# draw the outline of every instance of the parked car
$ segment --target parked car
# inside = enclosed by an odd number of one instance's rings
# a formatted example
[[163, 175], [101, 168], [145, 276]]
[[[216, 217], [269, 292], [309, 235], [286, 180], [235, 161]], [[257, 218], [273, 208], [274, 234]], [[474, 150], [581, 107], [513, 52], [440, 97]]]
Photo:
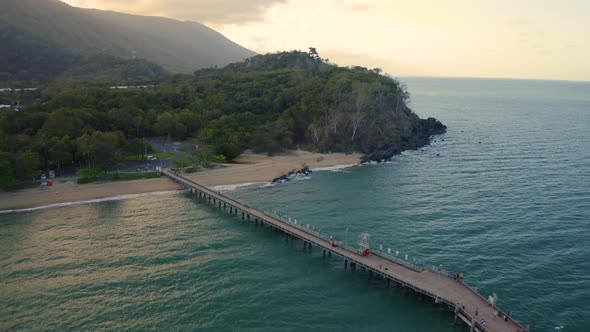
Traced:
[[147, 158], [148, 161], [155, 161], [158, 159], [152, 155], [148, 155]]

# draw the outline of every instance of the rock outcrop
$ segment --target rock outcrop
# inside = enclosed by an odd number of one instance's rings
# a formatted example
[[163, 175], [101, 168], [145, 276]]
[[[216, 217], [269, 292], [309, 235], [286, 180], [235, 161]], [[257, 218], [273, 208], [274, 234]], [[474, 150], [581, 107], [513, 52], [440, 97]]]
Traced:
[[429, 145], [433, 136], [443, 134], [446, 132], [447, 127], [433, 117], [424, 120], [420, 120], [409, 137], [402, 137], [397, 143], [384, 145], [366, 154], [361, 158], [361, 162], [380, 161], [388, 160], [406, 150], [415, 150], [427, 145]]
[[292, 179], [299, 176], [308, 176], [312, 174], [312, 170], [306, 165], [304, 164], [302, 168], [299, 170], [294, 170], [275, 178], [270, 182], [275, 183], [284, 183], [288, 182]]

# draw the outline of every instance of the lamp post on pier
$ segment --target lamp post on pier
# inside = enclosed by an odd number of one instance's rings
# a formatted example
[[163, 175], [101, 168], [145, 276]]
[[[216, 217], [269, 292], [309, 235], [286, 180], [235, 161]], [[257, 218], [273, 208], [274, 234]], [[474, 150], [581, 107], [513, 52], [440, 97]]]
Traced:
[[346, 228], [345, 233], [345, 247], [349, 246], [347, 244], [347, 240], [348, 236], [347, 235], [349, 228]]

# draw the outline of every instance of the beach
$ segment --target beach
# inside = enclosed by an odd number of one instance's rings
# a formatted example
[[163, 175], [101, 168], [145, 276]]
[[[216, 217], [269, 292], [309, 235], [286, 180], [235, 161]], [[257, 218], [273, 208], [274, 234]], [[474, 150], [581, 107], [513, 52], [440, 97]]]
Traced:
[[[205, 169], [195, 173], [185, 174], [188, 178], [207, 186], [223, 186], [238, 185], [248, 183], [268, 183], [274, 178], [293, 170], [300, 170], [304, 164], [312, 168], [332, 167], [342, 165], [351, 165], [359, 163], [361, 155], [337, 153], [331, 154], [324, 154], [302, 151], [293, 151], [270, 157], [266, 155], [246, 153], [237, 158], [235, 163], [226, 164], [210, 169]], [[61, 181], [57, 179], [53, 182], [53, 186], [42, 189], [37, 188], [15, 191], [0, 191], [0, 210], [10, 210], [30, 208], [62, 203], [93, 200], [115, 196], [181, 190], [181, 186], [166, 178], [160, 178], [143, 180], [95, 183], [79, 185], [72, 181]]]
[[276, 177], [294, 170], [299, 170], [305, 165], [313, 169], [319, 168], [358, 164], [361, 156], [360, 154], [353, 154], [347, 155], [342, 153], [324, 154], [315, 153], [304, 151], [295, 151], [271, 157], [259, 154], [243, 154], [237, 159], [235, 164], [226, 164], [218, 168], [210, 169], [191, 174], [185, 174], [185, 176], [201, 184], [208, 186], [222, 186], [249, 183], [267, 183]]

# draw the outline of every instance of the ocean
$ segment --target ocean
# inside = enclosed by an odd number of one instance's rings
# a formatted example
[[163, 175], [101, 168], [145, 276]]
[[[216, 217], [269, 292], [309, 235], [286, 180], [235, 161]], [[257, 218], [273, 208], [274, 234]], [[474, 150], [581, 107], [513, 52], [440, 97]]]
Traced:
[[[420, 151], [407, 151], [386, 163], [316, 171], [310, 178], [282, 185], [241, 187], [226, 193], [259, 208], [279, 213], [354, 246], [360, 233], [370, 233], [373, 250], [389, 248], [418, 261], [438, 265], [453, 272], [464, 272], [466, 281], [486, 296], [495, 291], [500, 306], [534, 331], [554, 331], [554, 327], [564, 326], [563, 331], [590, 331], [590, 83], [522, 80], [402, 78], [412, 95], [411, 107], [422, 117], [434, 116], [448, 126], [448, 132]], [[465, 326], [455, 322], [449, 309], [373, 279], [358, 271], [344, 270], [342, 259], [323, 259], [320, 250], [303, 251], [301, 243], [288, 241], [277, 233], [230, 216], [188, 194], [173, 193], [0, 215], [0, 330], [64, 331], [71, 330], [174, 330], [379, 331], [467, 331]]]

